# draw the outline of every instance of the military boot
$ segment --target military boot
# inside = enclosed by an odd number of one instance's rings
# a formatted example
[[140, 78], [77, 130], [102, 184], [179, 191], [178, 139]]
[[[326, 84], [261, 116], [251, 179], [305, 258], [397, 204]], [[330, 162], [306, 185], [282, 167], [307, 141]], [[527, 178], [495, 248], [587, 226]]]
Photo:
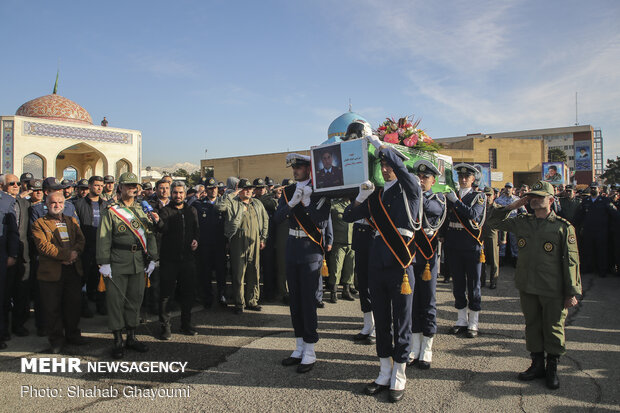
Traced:
[[546, 386], [550, 389], [556, 390], [560, 387], [559, 379], [557, 373], [557, 365], [559, 362], [559, 356], [557, 355], [547, 354], [546, 377]]
[[338, 302], [337, 293], [337, 286], [331, 286], [330, 291], [330, 303], [334, 303], [334, 304]]
[[122, 330], [115, 330], [114, 332], [113, 330], [114, 339], [114, 343], [112, 351], [112, 357], [115, 359], [120, 359], [124, 357], [124, 345], [122, 333]]
[[532, 363], [530, 367], [525, 371], [518, 374], [518, 379], [524, 381], [529, 381], [533, 380], [537, 378], [541, 378], [545, 377], [545, 373], [544, 352], [540, 352], [538, 353], [531, 353]]
[[135, 335], [135, 328], [127, 328], [127, 337], [125, 346], [126, 348], [134, 350], [138, 352], [147, 352], [148, 350], [148, 346], [143, 343], [138, 341]]
[[352, 301], [356, 300], [355, 299], [352, 295], [350, 291], [350, 286], [351, 285], [347, 284], [343, 286], [342, 298], [345, 300]]

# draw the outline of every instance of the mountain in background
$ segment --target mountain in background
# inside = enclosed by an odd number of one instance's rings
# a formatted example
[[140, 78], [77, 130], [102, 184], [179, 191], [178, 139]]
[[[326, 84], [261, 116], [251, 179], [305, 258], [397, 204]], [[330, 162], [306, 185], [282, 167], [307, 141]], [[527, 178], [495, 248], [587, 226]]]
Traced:
[[171, 173], [176, 171], [179, 169], [183, 169], [190, 174], [199, 170], [200, 166], [196, 164], [189, 162], [182, 162], [178, 163], [168, 166], [150, 166], [151, 169], [155, 171], [161, 172], [165, 171]]

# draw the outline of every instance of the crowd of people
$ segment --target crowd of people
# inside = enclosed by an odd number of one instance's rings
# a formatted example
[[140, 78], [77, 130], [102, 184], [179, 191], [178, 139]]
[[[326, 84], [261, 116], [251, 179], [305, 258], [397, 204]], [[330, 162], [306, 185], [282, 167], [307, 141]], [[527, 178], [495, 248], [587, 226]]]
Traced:
[[[452, 280], [457, 320], [449, 332], [471, 338], [478, 336], [482, 296], [488, 269], [490, 290], [497, 287], [501, 260], [516, 267], [516, 280], [526, 321], [526, 341], [533, 365], [518, 377], [524, 381], [546, 376], [549, 388], [559, 387], [555, 366], [565, 350], [563, 328], [566, 309], [575, 304], [580, 291], [578, 244], [581, 248], [585, 272], [617, 273], [620, 263], [619, 187], [592, 184], [586, 192], [542, 182], [516, 190], [511, 182], [501, 190], [477, 187], [478, 171], [468, 163], [455, 165], [459, 186], [458, 192], [434, 193], [432, 187], [439, 172], [431, 162], [421, 160], [409, 171], [396, 152], [371, 137], [381, 163], [385, 185], [381, 190], [368, 181], [361, 185], [356, 198], [329, 198], [313, 192], [309, 157], [293, 154], [286, 157], [294, 178], [275, 183], [270, 177], [250, 179], [231, 177], [224, 183], [208, 177], [192, 188], [167, 176], [153, 184], [140, 182], [134, 173], [123, 173], [116, 182], [115, 176], [94, 176], [74, 182], [54, 178], [36, 179], [29, 173], [1, 176], [0, 211], [0, 348], [6, 348], [11, 335], [28, 336], [26, 321], [33, 316], [37, 336], [48, 336], [52, 354], [62, 353], [63, 346], [87, 344], [79, 329], [80, 318], [106, 316], [113, 335], [112, 357], [123, 358], [126, 350], [149, 351], [134, 333], [146, 311], [159, 317], [161, 341], [172, 339], [172, 309], [180, 308], [180, 333], [192, 336], [199, 333], [191, 321], [192, 306], [199, 303], [208, 309], [216, 303], [239, 315], [246, 311], [261, 312], [264, 301], [288, 303], [296, 339], [295, 351], [281, 363], [305, 374], [316, 362], [317, 309], [340, 300], [359, 300], [364, 324], [353, 340], [377, 346], [381, 373], [364, 391], [372, 395], [389, 388], [391, 402], [403, 398], [407, 365], [428, 370], [432, 361], [432, 343], [437, 330], [435, 297], [438, 272]], [[540, 280], [551, 274], [546, 286], [532, 279], [532, 266], [543, 264]], [[548, 232], [529, 222], [548, 221]]]

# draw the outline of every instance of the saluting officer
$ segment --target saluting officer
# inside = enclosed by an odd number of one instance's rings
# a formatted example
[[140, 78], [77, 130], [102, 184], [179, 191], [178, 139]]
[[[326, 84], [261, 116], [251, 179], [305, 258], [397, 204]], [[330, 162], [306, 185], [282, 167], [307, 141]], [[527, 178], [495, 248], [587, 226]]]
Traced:
[[458, 175], [459, 189], [458, 197], [452, 190], [445, 195], [449, 202], [445, 231], [445, 238], [448, 264], [453, 281], [453, 293], [458, 314], [456, 325], [450, 329], [452, 335], [465, 332], [468, 338], [475, 338], [478, 334], [479, 313], [481, 309], [481, 266], [484, 256], [482, 248], [481, 230], [484, 223], [486, 203], [485, 194], [472, 190], [472, 186], [478, 172], [474, 166], [464, 163], [454, 165]]
[[430, 162], [426, 160], [419, 160], [414, 166], [417, 175], [423, 192], [422, 225], [415, 235], [416, 256], [414, 265], [415, 287], [413, 295], [412, 330], [412, 346], [409, 358], [410, 363], [421, 369], [429, 369], [432, 361], [432, 343], [437, 330], [436, 315], [436, 288], [438, 269], [438, 246], [439, 230], [446, 216], [446, 199], [442, 193], [433, 193], [432, 188], [441, 172]]
[[[139, 181], [135, 173], [125, 172], [119, 178], [121, 198], [117, 204], [110, 204], [103, 214], [98, 229], [98, 238], [96, 248], [96, 258], [105, 281], [106, 298], [108, 314], [108, 325], [114, 336], [113, 358], [120, 358], [124, 357], [124, 347], [141, 352], [148, 352], [148, 347], [136, 339], [135, 332], [139, 319], [139, 311], [142, 301], [147, 277], [153, 272], [158, 255], [157, 245], [153, 230], [152, 220], [159, 221], [159, 216], [153, 212], [149, 218], [135, 200], [137, 194]], [[122, 328], [127, 329], [127, 341], [123, 343]]]
[[[564, 327], [567, 309], [577, 304], [576, 296], [582, 294], [579, 270], [579, 256], [575, 231], [570, 222], [556, 215], [552, 210], [554, 190], [550, 183], [540, 181], [532, 187], [532, 191], [526, 193], [525, 197], [505, 207], [494, 206], [488, 224], [494, 228], [512, 232], [517, 236], [520, 258], [517, 264], [515, 276], [515, 283], [520, 295], [521, 306], [525, 319], [526, 349], [531, 352], [532, 364], [526, 371], [519, 374], [518, 379], [526, 381], [545, 377], [547, 388], [558, 389], [557, 366], [560, 356], [566, 353]], [[535, 213], [509, 218], [509, 212], [529, 203]], [[547, 355], [547, 363], [545, 368], [545, 351]]]
[[296, 184], [285, 187], [274, 217], [276, 224], [288, 220], [289, 230], [286, 246], [286, 272], [290, 298], [289, 304], [296, 342], [296, 348], [290, 356], [282, 361], [283, 366], [298, 365], [297, 372], [306, 373], [312, 369], [316, 360], [314, 346], [319, 338], [317, 331], [317, 314], [316, 295], [321, 274], [321, 270], [324, 259], [323, 233], [329, 220], [330, 200], [313, 195], [311, 176], [310, 157], [293, 153], [286, 156], [287, 165], [292, 167]]
[[375, 321], [377, 354], [380, 360], [380, 373], [376, 380], [367, 385], [365, 389], [366, 394], [373, 395], [389, 388], [389, 401], [398, 402], [404, 395], [406, 380], [406, 364], [411, 348], [412, 294], [414, 279], [412, 262], [414, 253], [413, 239], [415, 230], [419, 228], [419, 218], [422, 193], [418, 177], [408, 172], [397, 151], [387, 147], [375, 136], [368, 136], [368, 140], [376, 149], [375, 153], [381, 161], [381, 169], [385, 184], [383, 190], [374, 191], [374, 185], [369, 181], [360, 185], [360, 191], [354, 203], [345, 210], [344, 219], [351, 222], [366, 218], [371, 220], [377, 229], [369, 254], [369, 284]]

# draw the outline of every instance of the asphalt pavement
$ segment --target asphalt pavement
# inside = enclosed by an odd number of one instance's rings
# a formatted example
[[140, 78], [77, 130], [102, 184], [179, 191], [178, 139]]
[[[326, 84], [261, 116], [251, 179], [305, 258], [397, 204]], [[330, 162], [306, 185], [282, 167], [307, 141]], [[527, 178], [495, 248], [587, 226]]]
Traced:
[[[188, 362], [184, 373], [108, 373], [83, 371], [79, 373], [21, 373], [22, 359], [49, 357], [47, 339], [34, 336], [12, 338], [7, 349], [0, 352], [0, 412], [57, 412], [74, 411], [117, 412], [202, 411], [217, 412], [280, 411], [293, 412], [378, 411], [382, 410], [416, 412], [541, 412], [620, 411], [620, 277], [583, 275], [584, 296], [579, 306], [570, 312], [567, 322], [567, 353], [559, 364], [561, 388], [554, 391], [546, 388], [543, 379], [528, 383], [517, 381], [517, 373], [529, 367], [529, 355], [525, 349], [523, 318], [514, 284], [512, 267], [502, 267], [498, 290], [483, 289], [483, 310], [480, 317], [480, 335], [476, 340], [448, 335], [447, 331], [456, 318], [450, 284], [438, 283], [437, 297], [439, 332], [434, 338], [432, 369], [424, 371], [411, 367], [407, 369], [408, 380], [404, 399], [398, 404], [389, 404], [386, 392], [372, 398], [362, 393], [364, 386], [378, 376], [379, 365], [374, 346], [355, 344], [351, 337], [361, 329], [362, 320], [359, 302], [340, 301], [318, 310], [320, 342], [315, 346], [318, 359], [314, 369], [306, 374], [297, 374], [294, 367], [285, 368], [279, 364], [295, 348], [288, 307], [275, 303], [263, 305], [262, 313], [248, 312], [238, 316], [217, 306], [207, 310], [197, 306], [192, 317], [201, 335], [190, 337], [178, 334], [179, 318], [173, 318], [173, 340], [164, 342], [157, 339], [159, 328], [155, 315], [138, 329], [139, 337], [151, 347], [148, 353], [127, 352], [123, 361], [153, 361]], [[102, 316], [80, 321], [85, 335], [91, 340], [90, 345], [78, 347], [66, 346], [62, 357], [79, 358], [83, 367], [87, 362], [112, 361], [109, 352], [112, 341]]]

